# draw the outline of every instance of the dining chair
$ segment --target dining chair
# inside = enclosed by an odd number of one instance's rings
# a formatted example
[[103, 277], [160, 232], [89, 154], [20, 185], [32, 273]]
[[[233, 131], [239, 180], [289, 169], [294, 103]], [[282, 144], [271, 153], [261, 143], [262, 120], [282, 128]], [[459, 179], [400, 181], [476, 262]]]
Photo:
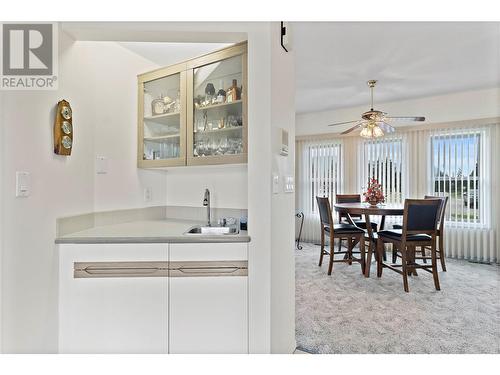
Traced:
[[[320, 216], [321, 234], [321, 247], [319, 265], [321, 267], [324, 255], [330, 255], [329, 263], [328, 275], [331, 275], [334, 262], [343, 262], [351, 265], [353, 261], [360, 263], [362, 273], [364, 273], [365, 265], [365, 250], [364, 241], [365, 231], [354, 225], [346, 223], [342, 223], [334, 224], [329, 198], [316, 196]], [[348, 244], [347, 251], [334, 252], [334, 238], [342, 239], [346, 239]], [[353, 248], [356, 242], [360, 243], [359, 259], [353, 256]], [[325, 238], [327, 235], [330, 240], [330, 251], [325, 251]], [[335, 259], [335, 254], [346, 255], [343, 259]]]
[[[438, 242], [436, 250], [438, 260], [440, 260], [442, 271], [446, 272], [445, 256], [444, 241], [444, 233], [445, 217], [446, 209], [448, 201], [448, 196], [437, 196], [425, 195], [423, 199], [439, 199], [443, 202], [438, 212], [439, 221], [437, 233], [437, 238]], [[427, 247], [422, 247], [421, 252], [422, 260], [426, 263], [429, 258], [426, 255], [426, 250], [431, 250]], [[397, 253], [393, 248], [393, 263], [397, 262], [396, 261]], [[392, 229], [402, 229], [402, 225], [394, 224]]]
[[[402, 229], [397, 229], [385, 230], [378, 232], [377, 247], [378, 256], [377, 259], [377, 276], [381, 278], [383, 268], [388, 268], [402, 275], [404, 288], [405, 292], [409, 292], [408, 279], [408, 274], [416, 274], [416, 269], [422, 269], [428, 272], [432, 273], [436, 290], [440, 290], [437, 266], [436, 238], [438, 233], [437, 224], [442, 203], [442, 199], [405, 199]], [[389, 264], [383, 261], [382, 254], [384, 250], [384, 243], [392, 243], [393, 247], [398, 251], [398, 255], [401, 259], [401, 264]], [[417, 263], [418, 259], [415, 254], [417, 247], [430, 247], [431, 253], [431, 264], [425, 263]]]
[[[361, 194], [336, 194], [336, 203], [361, 203]], [[362, 217], [362, 215], [356, 215], [352, 214], [354, 215], [350, 215], [355, 225], [363, 229], [366, 229], [366, 221]], [[349, 223], [348, 215], [339, 211], [338, 214], [338, 223]], [[374, 222], [371, 222], [372, 230], [376, 231], [378, 223]], [[341, 250], [342, 240], [339, 239], [338, 244], [339, 251]]]

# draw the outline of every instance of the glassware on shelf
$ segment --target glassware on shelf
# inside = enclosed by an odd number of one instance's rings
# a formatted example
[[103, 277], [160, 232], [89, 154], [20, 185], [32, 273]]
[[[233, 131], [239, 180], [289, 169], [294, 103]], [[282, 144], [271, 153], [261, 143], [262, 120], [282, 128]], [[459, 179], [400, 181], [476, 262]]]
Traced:
[[180, 89], [177, 93], [177, 95], [174, 106], [174, 112], [180, 112], [181, 110], [181, 100]]
[[237, 128], [243, 126], [243, 104], [240, 99], [242, 90], [237, 83], [243, 81], [243, 63], [242, 56], [238, 55], [230, 58], [218, 61], [212, 64], [204, 65], [194, 70], [193, 85], [193, 137], [191, 153], [193, 157], [210, 157], [241, 154], [243, 150], [243, 139], [244, 133]]
[[143, 104], [144, 116], [142, 136], [143, 138], [143, 160], [159, 161], [179, 158], [181, 154], [181, 135], [182, 131], [181, 116], [164, 116], [168, 114], [180, 114], [182, 110], [181, 79], [181, 74], [179, 73], [143, 82], [144, 93]]
[[165, 111], [165, 103], [164, 98], [162, 93], [160, 96], [160, 98], [155, 99], [151, 102], [152, 110], [152, 115], [159, 115], [164, 113]]

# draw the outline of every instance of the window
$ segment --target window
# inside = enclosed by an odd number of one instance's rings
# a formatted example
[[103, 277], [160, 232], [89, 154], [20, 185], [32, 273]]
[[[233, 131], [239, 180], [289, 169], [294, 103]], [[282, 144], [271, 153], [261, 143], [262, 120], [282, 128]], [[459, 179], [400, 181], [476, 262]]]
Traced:
[[481, 172], [481, 148], [482, 136], [481, 131], [449, 132], [431, 136], [431, 191], [436, 195], [449, 197], [449, 201], [446, 214], [446, 219], [453, 222], [464, 223], [483, 223], [483, 211], [482, 207], [484, 192], [483, 176]]
[[363, 146], [362, 165], [362, 172], [361, 189], [363, 193], [366, 189], [367, 185], [369, 179], [374, 178], [382, 185], [386, 203], [403, 203], [404, 184], [403, 167], [403, 140], [400, 138], [385, 138], [380, 140], [372, 140], [364, 142]]
[[[296, 154], [297, 182], [296, 209], [304, 214], [303, 229], [301, 238], [305, 241], [318, 241], [320, 234], [319, 218], [316, 201], [316, 196], [327, 196], [330, 200], [332, 205], [335, 201], [335, 197], [337, 193], [342, 193], [344, 184], [344, 145], [340, 139], [326, 139], [305, 139], [296, 141]], [[334, 214], [334, 219], [339, 216]]]
[[309, 212], [316, 212], [316, 196], [325, 196], [330, 198], [330, 202], [335, 202], [335, 195], [342, 190], [340, 185], [342, 180], [341, 175], [342, 171], [341, 164], [341, 143], [334, 141], [314, 143], [306, 145], [303, 150], [306, 161], [306, 166], [304, 175], [306, 187], [304, 191], [307, 195]]

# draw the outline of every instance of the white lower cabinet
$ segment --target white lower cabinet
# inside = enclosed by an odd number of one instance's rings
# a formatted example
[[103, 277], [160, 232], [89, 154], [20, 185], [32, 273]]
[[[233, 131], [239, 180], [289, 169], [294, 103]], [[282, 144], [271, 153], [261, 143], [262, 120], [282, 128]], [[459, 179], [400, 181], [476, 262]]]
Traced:
[[[248, 279], [246, 270], [236, 269], [241, 266], [246, 267], [247, 255], [247, 243], [223, 243], [221, 244], [170, 244], [170, 262], [171, 268], [169, 280], [170, 297], [169, 318], [170, 323], [169, 342], [169, 353], [248, 353]], [[174, 270], [179, 267], [181, 271]]]
[[64, 353], [248, 353], [248, 283], [247, 270], [248, 248], [246, 243], [193, 243], [181, 244], [59, 244], [59, 352]]
[[[84, 244], [60, 244], [59, 285], [59, 353], [168, 353], [168, 277], [162, 275], [161, 269], [155, 272], [155, 266], [168, 263], [168, 244]], [[82, 271], [82, 277], [75, 277], [75, 264], [84, 266], [87, 271]]]

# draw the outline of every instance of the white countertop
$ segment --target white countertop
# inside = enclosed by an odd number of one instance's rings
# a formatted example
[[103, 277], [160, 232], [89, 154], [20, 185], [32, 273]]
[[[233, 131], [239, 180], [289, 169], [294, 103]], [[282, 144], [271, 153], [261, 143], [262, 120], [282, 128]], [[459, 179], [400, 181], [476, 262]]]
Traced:
[[154, 220], [136, 221], [110, 225], [97, 226], [89, 229], [69, 234], [56, 238], [55, 242], [59, 244], [70, 243], [174, 243], [189, 243], [198, 242], [202, 243], [211, 242], [249, 242], [250, 238], [245, 230], [236, 235], [183, 235], [187, 230], [194, 225], [203, 224], [202, 222], [196, 221], [172, 219], [166, 219], [164, 220]]

